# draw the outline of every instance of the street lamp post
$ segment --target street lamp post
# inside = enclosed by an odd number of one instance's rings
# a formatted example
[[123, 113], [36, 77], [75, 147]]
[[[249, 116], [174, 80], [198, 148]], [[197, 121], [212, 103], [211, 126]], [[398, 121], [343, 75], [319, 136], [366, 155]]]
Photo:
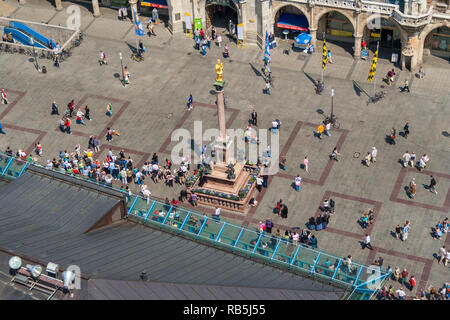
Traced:
[[30, 41], [33, 47], [33, 52], [35, 59], [36, 64], [36, 68], [39, 72], [39, 67], [37, 59], [37, 57], [34, 45], [34, 39], [32, 38], [30, 38]]
[[331, 98], [332, 96], [331, 105], [331, 114], [330, 118], [332, 122], [333, 120], [334, 115], [333, 113], [334, 97], [334, 88], [331, 88]]
[[[122, 77], [124, 73], [123, 69], [122, 54], [123, 53], [119, 52], [119, 56], [121, 64], [122, 73]], [[121, 81], [124, 82], [124, 79]], [[120, 80], [120, 77], [119, 78]]]

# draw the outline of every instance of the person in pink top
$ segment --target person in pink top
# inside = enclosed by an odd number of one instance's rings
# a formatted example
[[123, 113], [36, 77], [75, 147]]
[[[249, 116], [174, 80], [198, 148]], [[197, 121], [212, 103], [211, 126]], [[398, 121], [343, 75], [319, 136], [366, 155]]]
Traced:
[[309, 161], [308, 156], [306, 155], [303, 161], [304, 168], [306, 172], [310, 172], [308, 171], [309, 169], [309, 165], [308, 167]]

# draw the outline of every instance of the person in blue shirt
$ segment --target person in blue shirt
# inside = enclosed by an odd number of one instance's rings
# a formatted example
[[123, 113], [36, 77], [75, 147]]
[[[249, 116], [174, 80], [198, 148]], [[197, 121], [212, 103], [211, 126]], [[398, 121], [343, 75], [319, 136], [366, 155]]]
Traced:
[[193, 105], [193, 97], [191, 93], [190, 96], [189, 96], [187, 105], [188, 107], [188, 111], [190, 111], [192, 109]]
[[2, 129], [2, 125], [0, 121], [0, 133], [2, 134], [6, 134], [6, 132]]

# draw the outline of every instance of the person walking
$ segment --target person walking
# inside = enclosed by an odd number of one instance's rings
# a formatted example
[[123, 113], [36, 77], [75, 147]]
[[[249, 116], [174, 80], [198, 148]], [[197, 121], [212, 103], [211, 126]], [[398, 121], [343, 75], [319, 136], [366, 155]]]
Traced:
[[309, 172], [309, 160], [307, 155], [306, 155], [303, 161], [303, 167], [306, 172]]
[[416, 185], [415, 178], [414, 178], [410, 181], [409, 188], [410, 194], [412, 199], [415, 199], [416, 189]]
[[376, 162], [376, 159], [378, 151], [376, 148], [377, 147], [372, 147], [371, 156], [371, 162], [374, 163]]
[[187, 109], [188, 111], [192, 110], [193, 106], [193, 98], [192, 94], [190, 94], [188, 100], [187, 105], [188, 109]]
[[364, 239], [364, 247], [362, 247], [362, 249], [369, 248], [371, 250], [373, 250], [373, 246], [372, 248], [370, 241], [371, 243], [371, 240], [370, 235], [366, 233]]
[[410, 132], [409, 129], [409, 124], [407, 121], [406, 124], [405, 124], [403, 129], [404, 131], [404, 137], [406, 140]]
[[399, 267], [395, 267], [393, 274], [393, 276], [395, 280], [395, 281], [399, 281], [400, 275], [401, 275], [401, 271], [400, 271]]
[[2, 104], [8, 104], [8, 101], [5, 89], [3, 87], [0, 91], [0, 96]]
[[112, 116], [112, 105], [109, 103], [106, 108], [106, 115], [110, 117]]
[[320, 140], [321, 138], [321, 136], [324, 130], [324, 127], [322, 123], [321, 122], [317, 128], [317, 135]]
[[411, 228], [410, 226], [410, 222], [408, 221], [407, 220], [404, 226], [402, 231], [402, 235], [401, 239], [402, 241], [406, 241], [408, 237], [408, 234]]
[[408, 277], [409, 273], [405, 267], [401, 273], [400, 283], [404, 285], [406, 285], [408, 281]]
[[295, 186], [295, 188], [297, 192], [300, 191], [301, 184], [302, 182], [302, 178], [298, 175], [297, 175], [294, 180]]
[[408, 80], [405, 80], [404, 85], [401, 89], [401, 93], [402, 92], [408, 91], [406, 92], [410, 93], [409, 84]]
[[403, 167], [407, 167], [411, 159], [411, 155], [407, 152], [409, 151], [407, 149], [406, 151], [403, 155], [402, 157], [403, 161]]
[[287, 219], [288, 215], [288, 208], [284, 203], [281, 208], [281, 210], [280, 214], [281, 218], [286, 219]]
[[430, 192], [432, 192], [436, 194], [437, 194], [437, 192], [435, 188], [437, 184], [436, 179], [432, 176], [434, 175], [430, 175], [430, 180], [431, 178], [429, 188]]
[[447, 265], [450, 260], [450, 250], [447, 250], [446, 255], [444, 261], [444, 266], [448, 266]]
[[217, 37], [217, 41], [218, 47], [221, 47], [222, 40], [222, 36], [219, 34]]
[[446, 246], [444, 245], [440, 248], [439, 253], [439, 260], [438, 264], [442, 264], [440, 263], [443, 262], [445, 258], [447, 253]]
[[285, 171], [286, 171], [286, 160], [287, 160], [285, 155], [281, 155], [280, 158], [280, 168]]
[[6, 134], [6, 132], [2, 129], [2, 125], [0, 121], [0, 134]]
[[255, 109], [254, 108], [251, 114], [252, 124], [256, 126], [257, 126], [257, 113]]
[[263, 89], [263, 93], [266, 94], [270, 95], [270, 81], [269, 79], [265, 79], [265, 87]]
[[371, 154], [370, 152], [367, 152], [367, 154], [364, 159], [365, 159], [365, 163], [368, 168], [370, 166]]
[[404, 292], [403, 287], [401, 287], [401, 288], [395, 291], [397, 295], [399, 301], [400, 300], [404, 300], [405, 294], [406, 296], [405, 290]]
[[339, 157], [340, 155], [340, 154], [337, 149], [337, 145], [333, 150], [332, 154], [330, 155], [330, 159], [332, 160], [339, 161], [338, 155]]

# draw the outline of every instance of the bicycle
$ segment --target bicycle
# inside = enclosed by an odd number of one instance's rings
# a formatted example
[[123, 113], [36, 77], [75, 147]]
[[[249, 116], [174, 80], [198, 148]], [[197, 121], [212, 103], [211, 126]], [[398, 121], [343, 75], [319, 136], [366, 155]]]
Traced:
[[374, 96], [369, 98], [369, 100], [368, 100], [366, 105], [369, 105], [372, 101], [372, 103], [376, 103], [377, 102], [386, 96], [386, 92], [385, 91], [381, 91], [376, 93], [375, 94]]
[[139, 55], [136, 53], [132, 53], [131, 58], [133, 60], [139, 62], [144, 61], [144, 59], [143, 55]]
[[324, 120], [324, 123], [330, 122], [334, 128], [338, 129], [340, 128], [340, 124], [337, 120], [337, 118], [334, 114], [332, 117], [327, 116]]

